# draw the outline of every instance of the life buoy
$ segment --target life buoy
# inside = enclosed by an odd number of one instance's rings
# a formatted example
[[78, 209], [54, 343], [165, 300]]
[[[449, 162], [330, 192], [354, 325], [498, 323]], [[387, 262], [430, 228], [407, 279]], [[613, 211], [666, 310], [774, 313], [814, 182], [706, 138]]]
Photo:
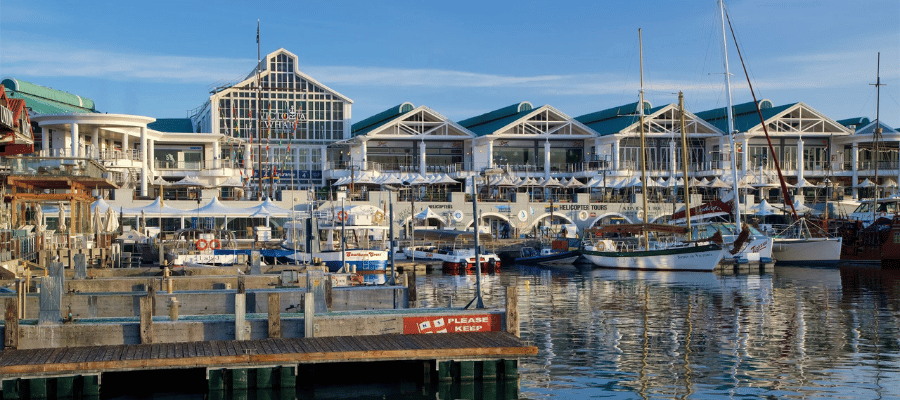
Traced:
[[195, 242], [195, 246], [197, 250], [202, 251], [206, 250], [208, 246], [208, 242], [204, 239], [199, 239]]
[[466, 260], [464, 260], [460, 262], [460, 266], [462, 269], [466, 269], [468, 268], [468, 264]]
[[347, 215], [348, 214], [344, 211], [340, 211], [337, 215], [337, 219], [340, 221], [344, 221], [346, 219]]
[[221, 244], [219, 240], [218, 239], [214, 239], [209, 242], [209, 248], [212, 250], [220, 249], [221, 248]]
[[601, 241], [597, 243], [597, 251], [605, 251], [605, 243]]
[[578, 215], [578, 217], [581, 221], [585, 221], [588, 217], [588, 213], [585, 211], [580, 211]]
[[373, 216], [373, 223], [378, 224], [380, 224], [384, 219], [384, 213], [380, 212], [376, 212]]
[[495, 260], [494, 267], [495, 268], [500, 268], [501, 266], [501, 261], [499, 260]]

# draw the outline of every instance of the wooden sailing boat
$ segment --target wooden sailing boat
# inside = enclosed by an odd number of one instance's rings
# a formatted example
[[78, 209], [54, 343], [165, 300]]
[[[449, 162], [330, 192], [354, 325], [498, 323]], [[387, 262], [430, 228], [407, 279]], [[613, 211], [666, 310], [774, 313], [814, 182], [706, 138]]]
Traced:
[[[704, 244], [682, 240], [675, 235], [683, 235], [689, 232], [685, 227], [648, 223], [646, 156], [645, 146], [642, 53], [641, 49], [641, 84], [639, 110], [639, 119], [641, 143], [642, 193], [643, 224], [615, 225], [607, 226], [591, 231], [592, 237], [586, 238], [582, 254], [594, 264], [600, 267], [631, 269], [677, 271], [688, 271], [692, 270], [713, 271], [723, 256], [721, 245], [709, 242]], [[655, 238], [651, 242], [651, 234]], [[641, 33], [639, 28], [639, 43]]]
[[[776, 169], [782, 191], [785, 204], [790, 210], [795, 222], [777, 234], [773, 238], [772, 255], [778, 263], [815, 264], [833, 264], [839, 260], [842, 241], [841, 237], [828, 237], [824, 230], [808, 223], [804, 217], [798, 217], [794, 204], [788, 194], [787, 187], [780, 166], [778, 158], [770, 139], [765, 121], [760, 110], [759, 105], [734, 33], [733, 29], [730, 29], [756, 108]], [[725, 12], [724, 3], [720, 0], [721, 10], [723, 19], [728, 19], [729, 27], [731, 27], [730, 19]], [[815, 233], [811, 228], [820, 230]]]

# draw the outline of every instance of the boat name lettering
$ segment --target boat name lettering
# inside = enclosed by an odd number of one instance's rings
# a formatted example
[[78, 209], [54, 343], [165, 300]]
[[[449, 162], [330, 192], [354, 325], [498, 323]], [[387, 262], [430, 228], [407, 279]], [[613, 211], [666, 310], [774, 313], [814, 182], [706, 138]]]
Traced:
[[374, 257], [376, 253], [372, 252], [347, 252], [346, 256], [349, 257]]
[[596, 204], [590, 205], [566, 204], [558, 206], [559, 210], [564, 211], [582, 211], [580, 210], [589, 211], [600, 211], [607, 210], [607, 205], [604, 204], [600, 205]]
[[756, 246], [751, 247], [750, 252], [753, 253], [758, 253], [765, 249], [767, 246], [768, 241], [763, 243]]

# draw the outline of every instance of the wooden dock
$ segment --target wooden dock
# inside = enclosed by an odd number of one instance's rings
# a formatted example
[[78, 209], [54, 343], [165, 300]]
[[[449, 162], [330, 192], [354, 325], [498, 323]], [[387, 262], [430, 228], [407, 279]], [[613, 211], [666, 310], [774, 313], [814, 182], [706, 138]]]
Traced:
[[[422, 361], [437, 380], [495, 379], [517, 376], [517, 361], [518, 357], [537, 354], [537, 347], [525, 345], [518, 337], [506, 332], [480, 332], [474, 333], [418, 334], [393, 334], [387, 335], [216, 341], [19, 350], [0, 351], [0, 378], [3, 382], [3, 398], [15, 398], [30, 390], [32, 394], [45, 391], [49, 381], [70, 382], [77, 378], [86, 393], [99, 390], [100, 374], [141, 370], [173, 370], [193, 368], [206, 368], [210, 390], [246, 386], [247, 370], [265, 371], [266, 376], [277, 375], [277, 386], [295, 387], [297, 368], [305, 364], [367, 362]], [[52, 387], [73, 386], [69, 384], [55, 383]]]

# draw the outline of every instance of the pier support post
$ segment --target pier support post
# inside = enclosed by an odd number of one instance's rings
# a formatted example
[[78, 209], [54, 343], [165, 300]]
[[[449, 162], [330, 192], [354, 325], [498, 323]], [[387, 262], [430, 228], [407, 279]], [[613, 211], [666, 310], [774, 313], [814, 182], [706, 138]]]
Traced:
[[315, 313], [323, 313], [327, 312], [326, 305], [326, 282], [325, 273], [320, 270], [307, 270], [306, 283], [307, 293], [312, 293], [315, 298]]
[[40, 305], [39, 324], [55, 324], [60, 322], [61, 316], [60, 312], [62, 299], [62, 293], [64, 288], [63, 267], [61, 263], [56, 262], [50, 264], [50, 269], [49, 274], [41, 279]]
[[153, 301], [150, 296], [140, 297], [140, 336], [142, 344], [153, 344], [153, 331], [152, 320], [153, 316], [152, 307]]
[[19, 328], [18, 327], [19, 315], [18, 308], [18, 299], [6, 299], [5, 318], [4, 349], [17, 349], [18, 345]]
[[518, 304], [517, 287], [513, 286], [509, 286], [506, 290], [506, 331], [519, 338], [520, 334]]
[[225, 370], [221, 369], [207, 369], [207, 373], [208, 391], [225, 390]]
[[310, 338], [315, 337], [315, 326], [314, 322], [315, 304], [315, 298], [313, 293], [307, 292], [304, 296], [304, 337]]
[[279, 384], [281, 388], [295, 387], [296, 385], [297, 368], [294, 366], [280, 366], [279, 369]]
[[75, 385], [74, 384], [75, 380], [75, 376], [70, 376], [66, 377], [60, 377], [55, 379], [56, 387], [56, 395], [58, 399], [68, 398], [74, 396]]
[[482, 372], [481, 374], [482, 380], [497, 380], [497, 360], [487, 360], [482, 362]]
[[21, 380], [17, 379], [2, 380], [2, 385], [3, 399], [21, 399], [20, 387], [19, 382], [20, 384]]
[[280, 293], [268, 293], [268, 338], [282, 338], [280, 313], [281, 309], [280, 304]]
[[73, 256], [74, 266], [74, 278], [80, 280], [87, 279], [87, 269], [86, 254], [76, 254]]
[[460, 368], [459, 366], [460, 372], [459, 379], [462, 381], [470, 381], [475, 379], [475, 361], [459, 361]]
[[250, 258], [250, 275], [262, 275], [261, 268], [261, 255], [259, 251], [251, 251]]
[[100, 396], [100, 375], [86, 375], [81, 377], [82, 385], [82, 395], [89, 396]]
[[246, 318], [246, 293], [236, 293], [234, 301], [235, 331], [235, 340], [248, 340]]
[[47, 378], [32, 378], [27, 381], [29, 385], [29, 392], [30, 398], [35, 399], [40, 399], [48, 397], [47, 383]]
[[406, 283], [407, 289], [407, 297], [409, 301], [417, 301], [416, 273], [416, 268], [413, 268], [409, 277]]

